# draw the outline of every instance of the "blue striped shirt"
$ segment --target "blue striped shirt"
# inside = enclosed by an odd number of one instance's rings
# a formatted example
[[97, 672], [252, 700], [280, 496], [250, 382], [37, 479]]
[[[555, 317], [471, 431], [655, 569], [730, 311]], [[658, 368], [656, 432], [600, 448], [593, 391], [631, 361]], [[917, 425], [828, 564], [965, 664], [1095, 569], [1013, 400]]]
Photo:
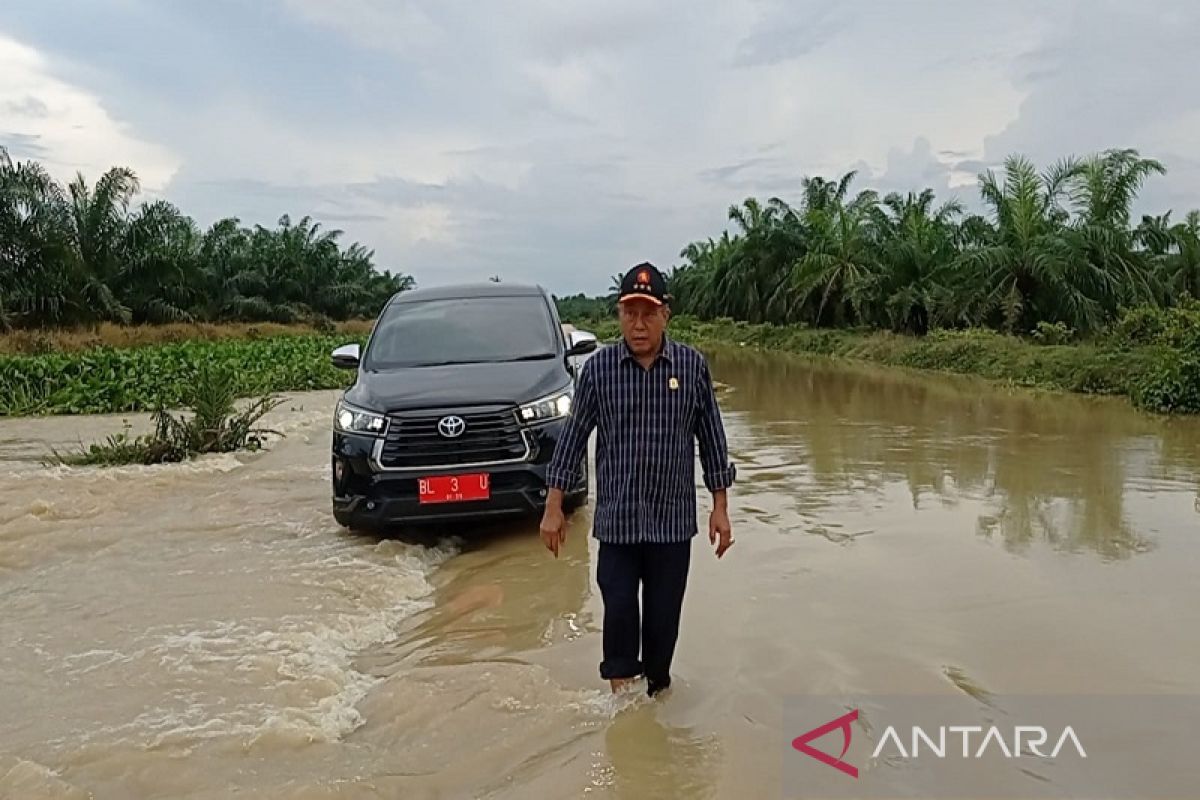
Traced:
[[623, 339], [619, 344], [602, 348], [585, 362], [574, 396], [572, 414], [564, 428], [548, 470], [548, 486], [565, 490], [576, 485], [581, 477], [579, 470], [591, 431], [596, 430], [596, 499], [593, 535], [601, 541], [622, 544], [644, 542], [665, 543], [686, 541], [697, 533], [695, 462], [697, 440], [705, 486], [712, 492], [730, 487], [737, 471], [729, 459], [725, 435], [708, 365], [703, 354], [664, 335], [664, 346], [649, 369], [641, 367]]

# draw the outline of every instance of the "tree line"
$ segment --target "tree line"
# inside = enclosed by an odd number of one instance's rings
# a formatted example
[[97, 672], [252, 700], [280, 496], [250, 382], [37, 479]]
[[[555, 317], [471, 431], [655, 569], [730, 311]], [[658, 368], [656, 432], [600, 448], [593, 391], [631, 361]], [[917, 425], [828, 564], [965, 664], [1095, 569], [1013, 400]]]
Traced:
[[1042, 172], [1024, 156], [1009, 156], [999, 174], [989, 171], [979, 176], [978, 187], [985, 214], [969, 213], [957, 199], [938, 203], [933, 190], [881, 195], [871, 189], [851, 194], [854, 171], [834, 180], [804, 178], [800, 203], [750, 198], [728, 210], [733, 231], [687, 245], [668, 279], [675, 310], [707, 319], [723, 317], [756, 322], [818, 326], [861, 326], [921, 334], [934, 327], [986, 327], [1018, 334], [1032, 333], [1042, 323], [1084, 334], [1102, 328], [1127, 306], [1167, 307], [1187, 295], [1200, 299], [1200, 210], [1173, 221], [1171, 212], [1131, 221], [1133, 205], [1146, 179], [1166, 173], [1162, 164], [1129, 148], [1062, 160]]
[[[1146, 180], [1166, 172], [1162, 164], [1129, 148], [1060, 161], [1042, 172], [1024, 156], [1010, 156], [1000, 171], [981, 174], [977, 183], [984, 213], [970, 213], [957, 199], [939, 203], [932, 189], [905, 193], [851, 192], [856, 175], [803, 178], [799, 203], [751, 198], [729, 209], [730, 230], [686, 246], [667, 278], [677, 314], [824, 327], [861, 326], [921, 334], [935, 327], [986, 327], [1023, 335], [1047, 323], [1085, 334], [1104, 327], [1125, 306], [1168, 307], [1184, 296], [1200, 297], [1200, 210], [1176, 221], [1169, 212], [1132, 221], [1132, 208]], [[340, 245], [341, 232], [284, 216], [273, 229], [223, 218], [204, 230], [170, 203], [158, 199], [134, 206], [140, 183], [131, 169], [115, 167], [90, 186], [80, 174], [64, 188], [37, 161], [16, 162], [0, 147], [0, 328], [67, 326], [100, 322], [257, 321], [284, 322], [374, 317], [391, 294], [414, 287], [412, 277], [374, 269], [373, 253], [359, 244]], [[574, 319], [610, 313], [615, 300], [616, 277], [607, 297], [557, 297], [563, 318]]]
[[409, 276], [374, 269], [372, 252], [357, 243], [342, 247], [338, 230], [324, 230], [307, 216], [295, 222], [285, 215], [274, 229], [244, 226], [235, 218], [221, 219], [205, 229], [170, 203], [160, 200], [132, 205], [141, 188], [134, 172], [121, 166], [111, 169], [90, 186], [81, 174], [64, 187], [35, 161], [16, 162], [0, 147], [0, 329], [85, 325], [99, 322], [152, 323], [195, 321], [262, 321], [289, 322], [374, 317], [391, 295], [414, 285]]

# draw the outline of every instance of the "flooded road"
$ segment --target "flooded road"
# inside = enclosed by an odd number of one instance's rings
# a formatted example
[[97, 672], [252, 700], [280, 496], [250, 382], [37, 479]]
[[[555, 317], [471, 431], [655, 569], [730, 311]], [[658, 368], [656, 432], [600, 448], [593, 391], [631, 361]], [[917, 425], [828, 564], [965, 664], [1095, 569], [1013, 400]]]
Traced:
[[287, 436], [267, 451], [153, 468], [47, 469], [36, 461], [50, 447], [94, 440], [121, 429], [122, 417], [0, 420], [0, 798], [16, 798], [777, 797], [786, 743], [801, 731], [783, 730], [783, 698], [798, 694], [937, 693], [973, 698], [1017, 693], [1200, 693], [1200, 420], [1155, 420], [1115, 402], [1004, 391], [977, 382], [741, 353], [711, 356], [739, 478], [730, 498], [736, 545], [719, 563], [697, 537], [672, 690], [659, 701], [610, 696], [598, 677], [601, 615], [587, 508], [571, 518], [565, 555], [556, 561], [540, 546], [535, 520], [486, 533], [446, 528], [439, 539], [381, 540], [346, 534], [329, 515], [328, 446], [334, 392], [294, 395], [268, 421]]

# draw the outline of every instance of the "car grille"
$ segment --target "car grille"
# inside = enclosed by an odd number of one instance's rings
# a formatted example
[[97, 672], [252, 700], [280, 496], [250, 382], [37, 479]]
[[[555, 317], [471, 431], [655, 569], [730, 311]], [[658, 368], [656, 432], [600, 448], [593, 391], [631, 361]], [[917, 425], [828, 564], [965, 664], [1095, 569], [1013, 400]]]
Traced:
[[[491, 462], [520, 460], [528, 454], [526, 440], [513, 408], [496, 406], [465, 411], [461, 410], [400, 412], [389, 414], [389, 429], [380, 454], [380, 462], [388, 468], [442, 467]], [[438, 430], [439, 421], [449, 415], [461, 417], [466, 424], [462, 436], [446, 438]]]

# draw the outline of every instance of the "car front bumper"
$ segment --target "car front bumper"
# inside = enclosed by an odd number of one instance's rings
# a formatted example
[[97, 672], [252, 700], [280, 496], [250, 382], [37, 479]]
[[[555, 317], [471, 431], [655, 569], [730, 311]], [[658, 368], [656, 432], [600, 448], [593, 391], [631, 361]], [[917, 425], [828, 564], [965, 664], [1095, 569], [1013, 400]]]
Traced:
[[[547, 470], [564, 423], [560, 420], [529, 429], [530, 447], [526, 460], [475, 466], [431, 466], [427, 468], [383, 469], [376, 452], [378, 440], [374, 437], [334, 431], [332, 446], [332, 509], [337, 522], [348, 527], [367, 530], [450, 521], [482, 520], [541, 514], [547, 494]], [[489, 475], [490, 494], [489, 499], [442, 503], [420, 503], [417, 483], [423, 478], [484, 472]], [[586, 473], [580, 484], [569, 493], [569, 498], [577, 498], [587, 493]]]

